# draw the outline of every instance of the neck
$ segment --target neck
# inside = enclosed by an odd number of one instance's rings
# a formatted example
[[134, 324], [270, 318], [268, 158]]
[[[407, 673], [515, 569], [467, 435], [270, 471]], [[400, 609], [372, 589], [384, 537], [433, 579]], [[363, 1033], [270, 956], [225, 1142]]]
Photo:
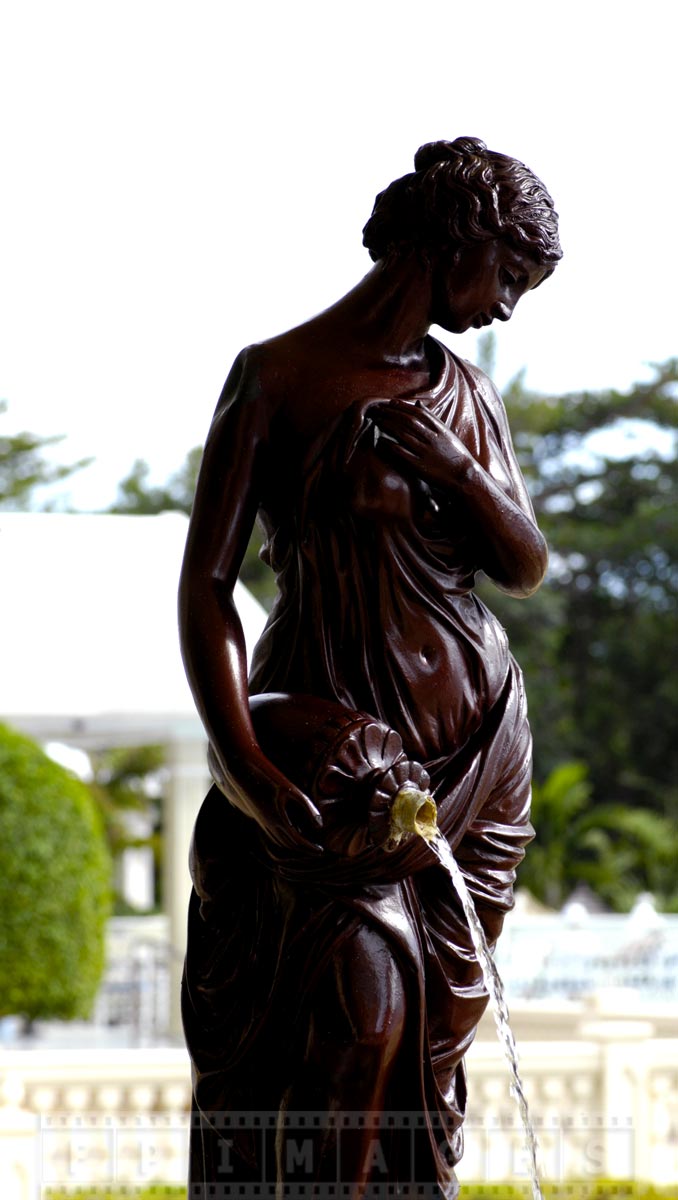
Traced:
[[345, 320], [354, 338], [370, 352], [381, 363], [410, 369], [428, 369], [424, 343], [430, 326], [431, 288], [430, 270], [412, 254], [392, 261], [379, 261], [354, 288], [327, 312], [328, 318]]

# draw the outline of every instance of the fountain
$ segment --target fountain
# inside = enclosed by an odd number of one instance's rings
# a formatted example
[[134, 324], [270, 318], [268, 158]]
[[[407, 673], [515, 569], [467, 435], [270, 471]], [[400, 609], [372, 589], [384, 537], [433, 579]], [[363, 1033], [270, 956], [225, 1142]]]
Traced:
[[[482, 972], [496, 996], [503, 1044], [516, 1060], [500, 989], [454, 858], [447, 860], [446, 837], [470, 879], [482, 880], [484, 932], [494, 944], [511, 903], [514, 872], [533, 833], [529, 820], [531, 742], [522, 680], [502, 627], [473, 589], [480, 570], [506, 593], [526, 598], [541, 584], [548, 558], [516, 459], [502, 402], [489, 378], [429, 334], [433, 323], [454, 334], [509, 318], [519, 300], [551, 275], [561, 255], [553, 201], [526, 165], [468, 137], [421, 146], [411, 171], [379, 193], [363, 236], [374, 266], [351, 291], [321, 315], [238, 355], [224, 388], [205, 447], [187, 543], [180, 593], [181, 638], [187, 673], [209, 740], [214, 783], [195, 826], [183, 1015], [194, 1078], [191, 1196], [213, 1195], [229, 1159], [244, 1189], [298, 1187], [284, 1158], [264, 1154], [252, 1114], [270, 1113], [282, 1130], [290, 1112], [326, 1114], [308, 1184], [329, 1184], [351, 1200], [371, 1194], [456, 1196], [466, 1098], [463, 1056], [488, 1001]], [[266, 532], [265, 556], [277, 576], [279, 595], [248, 672], [242, 633], [233, 599], [235, 581], [257, 513]], [[420, 1132], [417, 1162], [408, 1161], [404, 1140], [389, 1134], [397, 1113], [407, 1109]], [[353, 1134], [340, 1146], [335, 1134], [340, 1115], [354, 1115]], [[433, 855], [443, 858], [461, 898], [461, 913]], [[405, 837], [391, 819], [393, 805], [420, 836]], [[374, 1120], [384, 1136], [384, 1162], [374, 1156]], [[514, 1075], [514, 1092], [525, 1116], [523, 1089]], [[237, 1131], [226, 1145], [225, 1122]]]

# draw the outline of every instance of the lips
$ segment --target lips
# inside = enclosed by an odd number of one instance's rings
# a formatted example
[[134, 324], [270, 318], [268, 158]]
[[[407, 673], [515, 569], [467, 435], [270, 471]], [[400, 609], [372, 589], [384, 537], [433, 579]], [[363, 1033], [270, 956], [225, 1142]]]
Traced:
[[484, 313], [480, 313], [472, 320], [471, 325], [475, 328], [484, 328], [492, 323], [493, 318]]

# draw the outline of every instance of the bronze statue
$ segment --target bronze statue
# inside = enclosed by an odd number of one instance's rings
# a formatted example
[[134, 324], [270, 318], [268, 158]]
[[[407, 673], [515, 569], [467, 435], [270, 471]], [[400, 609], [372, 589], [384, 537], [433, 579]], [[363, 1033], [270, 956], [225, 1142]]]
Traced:
[[[287, 1183], [290, 1195], [422, 1195], [455, 1196], [466, 1096], [463, 1059], [488, 1000], [460, 905], [425, 840], [415, 837], [391, 844], [388, 810], [405, 779], [432, 788], [439, 820], [465, 876], [491, 944], [512, 902], [514, 873], [529, 840], [530, 740], [522, 681], [501, 626], [472, 590], [479, 571], [517, 598], [531, 595], [544, 577], [547, 555], [513, 450], [502, 400], [487, 377], [428, 334], [432, 323], [454, 334], [509, 319], [518, 300], [552, 273], [561, 255], [553, 201], [527, 167], [469, 137], [422, 146], [412, 171], [379, 194], [363, 237], [375, 265], [361, 282], [331, 308], [301, 326], [240, 353], [226, 383], [208, 436], [189, 533], [179, 599], [186, 670], [209, 738], [214, 785], [197, 820], [192, 855], [193, 892], [183, 998], [185, 1030], [195, 1072], [191, 1196], [264, 1195]], [[244, 641], [233, 601], [234, 584], [257, 513], [266, 532], [266, 556], [277, 577], [279, 593], [247, 678]]]

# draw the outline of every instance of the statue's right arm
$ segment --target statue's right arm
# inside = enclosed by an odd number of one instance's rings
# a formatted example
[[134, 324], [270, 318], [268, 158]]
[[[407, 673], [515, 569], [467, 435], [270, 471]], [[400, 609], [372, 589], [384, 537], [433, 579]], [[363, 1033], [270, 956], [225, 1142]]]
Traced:
[[312, 802], [292, 785], [263, 754], [253, 731], [248, 699], [246, 650], [242, 627], [234, 601], [234, 587], [257, 512], [265, 472], [270, 469], [270, 436], [272, 401], [261, 381], [256, 347], [243, 351], [235, 362], [218, 403], [206, 444], [191, 517], [179, 588], [179, 618], [182, 655], [195, 702], [225, 780], [225, 790], [232, 803], [260, 826], [275, 843], [295, 850], [313, 846], [300, 829], [313, 830], [320, 822]]

